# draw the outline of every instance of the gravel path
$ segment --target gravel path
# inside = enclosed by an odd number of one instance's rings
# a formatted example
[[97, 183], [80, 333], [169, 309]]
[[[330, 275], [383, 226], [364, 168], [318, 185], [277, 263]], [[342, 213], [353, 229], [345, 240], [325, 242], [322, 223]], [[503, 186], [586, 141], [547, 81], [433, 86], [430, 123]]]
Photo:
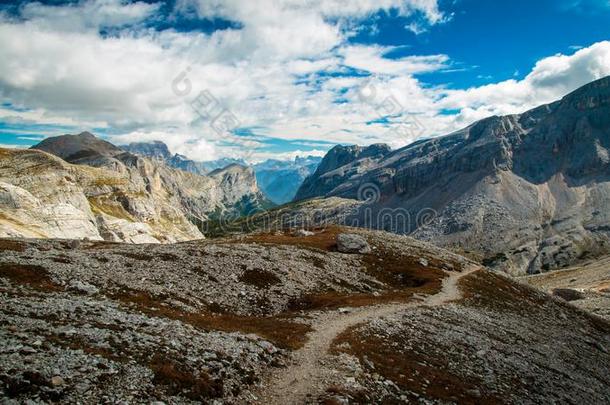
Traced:
[[324, 382], [332, 377], [332, 368], [327, 366], [329, 359], [328, 351], [334, 339], [345, 330], [355, 325], [393, 314], [402, 310], [425, 305], [430, 306], [438, 305], [461, 298], [461, 294], [458, 288], [458, 280], [480, 268], [473, 266], [460, 273], [451, 272], [443, 281], [442, 290], [437, 294], [426, 297], [422, 300], [408, 303], [381, 305], [352, 309], [348, 313], [334, 312], [324, 314], [316, 320], [313, 326], [314, 330], [308, 337], [308, 342], [303, 348], [293, 353], [291, 361], [287, 368], [277, 370], [270, 378], [266, 389], [258, 399], [259, 403], [272, 405], [299, 404], [307, 403], [308, 398], [313, 401], [326, 387]]

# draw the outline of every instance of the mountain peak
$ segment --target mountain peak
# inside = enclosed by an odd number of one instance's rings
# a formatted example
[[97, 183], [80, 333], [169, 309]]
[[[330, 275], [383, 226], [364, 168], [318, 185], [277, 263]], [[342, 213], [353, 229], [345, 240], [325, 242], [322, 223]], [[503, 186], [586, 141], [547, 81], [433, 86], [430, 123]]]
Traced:
[[138, 155], [155, 159], [161, 159], [165, 160], [170, 159], [172, 155], [168, 147], [165, 143], [161, 141], [156, 140], [151, 142], [133, 142], [127, 145], [122, 146], [123, 149], [131, 153]]
[[69, 162], [72, 157], [80, 156], [84, 153], [91, 154], [95, 154], [103, 156], [114, 156], [123, 152], [123, 150], [109, 142], [97, 137], [89, 132], [85, 131], [75, 135], [67, 134], [54, 137], [50, 137], [31, 147], [31, 149], [37, 149], [57, 156]]

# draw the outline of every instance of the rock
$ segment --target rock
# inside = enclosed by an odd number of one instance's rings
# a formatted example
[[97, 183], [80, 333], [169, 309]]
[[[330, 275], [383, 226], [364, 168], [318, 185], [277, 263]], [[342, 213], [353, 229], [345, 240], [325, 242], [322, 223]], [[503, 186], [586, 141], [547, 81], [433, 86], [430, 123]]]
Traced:
[[346, 314], [351, 312], [351, 309], [349, 308], [339, 308], [338, 311], [339, 312], [343, 314]]
[[315, 233], [304, 229], [300, 229], [296, 231], [295, 231], [293, 235], [297, 237], [306, 237], [315, 235]]
[[72, 280], [69, 285], [68, 287], [72, 290], [84, 293], [90, 295], [96, 294], [100, 291], [99, 290], [98, 288], [88, 283], [82, 281], [76, 280]]
[[566, 301], [573, 301], [577, 300], [582, 299], [585, 297], [583, 293], [577, 290], [568, 288], [556, 288], [552, 290], [552, 295], [556, 297], [558, 297]]
[[259, 341], [258, 344], [259, 346], [269, 353], [272, 354], [277, 352], [277, 348], [271, 343], [263, 340], [264, 341]]
[[423, 258], [420, 258], [418, 262], [422, 265], [422, 266], [427, 267], [429, 263], [427, 259]]
[[81, 243], [79, 240], [75, 239], [71, 240], [66, 243], [66, 247], [70, 249], [77, 249], [79, 248]]
[[354, 234], [339, 234], [337, 237], [337, 248], [339, 252], [346, 253], [359, 253], [363, 254], [372, 252], [370, 246], [366, 240], [361, 236]]
[[57, 387], [64, 385], [65, 383], [64, 379], [60, 376], [54, 376], [53, 378], [52, 376], [51, 382], [52, 386]]

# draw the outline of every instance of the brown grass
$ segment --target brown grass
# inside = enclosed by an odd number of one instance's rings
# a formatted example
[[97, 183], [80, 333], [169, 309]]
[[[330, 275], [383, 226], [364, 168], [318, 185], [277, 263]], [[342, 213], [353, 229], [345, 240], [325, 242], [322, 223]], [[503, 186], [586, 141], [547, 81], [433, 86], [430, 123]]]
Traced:
[[[372, 253], [360, 256], [364, 265], [363, 271], [385, 284], [389, 290], [377, 295], [362, 292], [354, 293], [347, 293], [330, 290], [312, 294], [308, 294], [290, 301], [289, 310], [309, 310], [330, 309], [345, 306], [357, 307], [392, 302], [406, 302], [416, 293], [427, 294], [433, 294], [440, 291], [445, 274], [441, 269], [442, 262], [430, 259], [427, 267], [420, 264], [417, 257], [404, 256], [386, 249], [382, 246], [376, 246]], [[252, 235], [244, 240], [248, 243], [254, 243], [295, 246], [324, 251], [336, 251], [336, 235], [346, 231], [339, 227], [330, 227], [323, 230], [313, 230], [316, 234], [306, 237], [299, 237], [283, 234], [264, 234]], [[321, 263], [313, 263], [318, 267], [323, 267]]]
[[286, 320], [281, 317], [266, 317], [244, 316], [222, 312], [218, 313], [221, 309], [217, 308], [204, 312], [188, 312], [163, 305], [161, 301], [144, 292], [136, 291], [124, 291], [111, 297], [125, 303], [134, 304], [141, 311], [151, 316], [158, 316], [181, 321], [205, 330], [219, 330], [229, 332], [241, 332], [247, 334], [251, 333], [256, 334], [272, 342], [279, 347], [294, 350], [303, 346], [306, 341], [306, 334], [311, 330], [310, 326]]
[[25, 243], [18, 241], [7, 239], [0, 239], [0, 251], [6, 251], [23, 252], [25, 251], [27, 246]]
[[171, 395], [183, 395], [192, 400], [199, 401], [208, 398], [212, 398], [221, 397], [223, 393], [223, 386], [222, 381], [217, 380], [213, 380], [205, 370], [200, 370], [195, 373], [194, 370], [190, 370], [184, 365], [176, 362], [162, 355], [159, 354], [153, 357], [150, 366], [154, 373], [153, 384], [162, 385], [166, 387], [167, 392]]
[[572, 312], [576, 312], [594, 328], [605, 334], [610, 334], [610, 324], [607, 320], [575, 307], [566, 302], [554, 299], [533, 287], [511, 280], [504, 276], [488, 271], [483, 272], [479, 271], [462, 278], [459, 282], [460, 289], [465, 297], [460, 302], [465, 305], [481, 307], [490, 309], [500, 314], [509, 313], [527, 314], [533, 318], [537, 316], [535, 311], [549, 311], [547, 305], [551, 303], [558, 307], [564, 308]]
[[[400, 347], [409, 347], [409, 336], [395, 336], [390, 340], [376, 336], [366, 335], [359, 333], [356, 326], [344, 332], [333, 342], [334, 346], [332, 352], [336, 354], [344, 352], [357, 356], [369, 373], [376, 373], [392, 381], [402, 389], [425, 395], [426, 398], [463, 404], [491, 404], [502, 403], [502, 399], [483, 393], [481, 397], [472, 395], [472, 390], [476, 389], [481, 386], [481, 381], [471, 380], [454, 374], [449, 371], [448, 356], [438, 356], [432, 348], [427, 348], [423, 345], [414, 350], [401, 351]], [[348, 343], [350, 349], [338, 349], [337, 344]], [[374, 369], [369, 366], [372, 362]], [[410, 400], [417, 400], [414, 396]], [[365, 356], [368, 361], [364, 362]]]
[[62, 287], [52, 281], [47, 270], [43, 266], [12, 263], [0, 263], [0, 277], [6, 278], [17, 284], [28, 285], [34, 289], [46, 291], [55, 291], [62, 290]]
[[303, 248], [308, 248], [325, 251], [336, 251], [336, 236], [344, 230], [334, 226], [323, 229], [311, 229], [315, 234], [311, 236], [303, 237], [299, 237], [288, 234], [277, 234], [271, 233], [250, 235], [243, 239], [234, 241], [236, 243], [254, 243], [280, 245], [297, 246]]

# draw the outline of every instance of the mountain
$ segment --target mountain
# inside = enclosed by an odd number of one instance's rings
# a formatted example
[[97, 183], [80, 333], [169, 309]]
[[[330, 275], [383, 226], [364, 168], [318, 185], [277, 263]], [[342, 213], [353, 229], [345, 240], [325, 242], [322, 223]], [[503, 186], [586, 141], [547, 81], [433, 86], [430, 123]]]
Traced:
[[[366, 169], [368, 165], [382, 158], [390, 153], [391, 149], [388, 145], [382, 144], [374, 144], [367, 147], [352, 145], [348, 146], [338, 145], [331, 149], [322, 160], [313, 174], [304, 180], [303, 184], [298, 189], [294, 199], [296, 201], [319, 196], [331, 195], [334, 189], [339, 186], [341, 181], [350, 176], [359, 170]], [[341, 170], [342, 168], [351, 170], [354, 172], [341, 172], [335, 173], [334, 170]], [[325, 174], [332, 172], [329, 176]]]
[[[305, 178], [313, 173], [322, 159], [320, 157], [308, 156], [303, 158], [297, 157], [292, 161], [286, 161], [271, 159], [251, 166], [256, 174], [256, 179], [261, 190], [270, 201], [276, 204], [281, 204], [291, 201]], [[152, 142], [137, 142], [121, 146], [122, 149], [136, 155], [162, 161], [168, 166], [189, 172], [202, 175], [236, 164], [242, 166], [249, 166], [243, 159], [226, 158], [210, 161], [196, 161], [179, 154], [172, 154], [166, 144], [160, 141]]]
[[272, 201], [277, 204], [283, 204], [292, 200], [303, 181], [315, 171], [322, 159], [323, 158], [312, 156], [305, 157], [297, 157], [292, 161], [284, 161], [272, 159], [259, 163], [253, 166], [259, 186], [265, 195]]
[[419, 141], [391, 153], [387, 147], [374, 146], [369, 153], [366, 148], [338, 146], [330, 151], [314, 174], [306, 180], [297, 193], [296, 199], [334, 196], [364, 200], [367, 206], [351, 216], [352, 224], [379, 228], [407, 234], [445, 246], [481, 255], [487, 265], [516, 274], [531, 273], [564, 267], [588, 256], [595, 256], [610, 250], [610, 76], [582, 87], [558, 101], [521, 114], [486, 118], [448, 136]]
[[[201, 232], [194, 224], [200, 225], [221, 215], [235, 217], [269, 204], [258, 189], [252, 169], [236, 166], [217, 171], [209, 176], [202, 176], [169, 167], [162, 162], [137, 156], [120, 149], [85, 132], [84, 134], [48, 138], [29, 150], [0, 149], [0, 235], [54, 238], [61, 237], [99, 239], [139, 243], [146, 242], [170, 242], [202, 238]], [[63, 160], [51, 153], [66, 156], [72, 163]], [[63, 145], [69, 146], [67, 152], [62, 149]]]
[[45, 151], [61, 158], [69, 162], [75, 161], [84, 156], [92, 154], [104, 156], [113, 156], [122, 153], [122, 149], [110, 143], [99, 138], [88, 132], [83, 132], [77, 135], [71, 135], [69, 134], [58, 137], [51, 137], [44, 140], [37, 144], [36, 148]]
[[245, 166], [249, 165], [242, 159], [228, 158], [220, 158], [220, 159], [209, 161], [201, 162], [202, 166], [209, 172], [226, 167], [230, 165], [236, 164], [241, 166]]
[[174, 168], [196, 174], [204, 175], [211, 170], [202, 162], [195, 161], [179, 154], [172, 154], [166, 144], [160, 141], [154, 141], [152, 142], [136, 142], [121, 146], [122, 149], [136, 155], [162, 161], [167, 165]]
[[193, 173], [203, 175], [218, 169], [221, 169], [233, 164], [237, 164], [243, 166], [247, 166], [247, 164], [243, 159], [225, 158], [209, 161], [198, 161], [190, 159], [183, 155], [179, 154], [172, 154], [166, 144], [161, 141], [154, 141], [150, 142], [134, 142], [127, 145], [121, 145], [121, 149], [140, 156], [163, 161], [167, 165], [174, 168]]

